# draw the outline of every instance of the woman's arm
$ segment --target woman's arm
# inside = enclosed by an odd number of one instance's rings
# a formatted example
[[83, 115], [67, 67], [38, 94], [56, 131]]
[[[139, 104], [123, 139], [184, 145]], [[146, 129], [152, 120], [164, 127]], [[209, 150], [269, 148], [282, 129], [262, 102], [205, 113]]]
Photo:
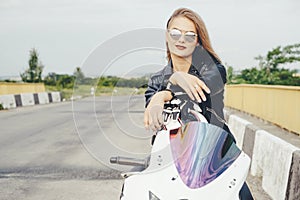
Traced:
[[165, 102], [170, 101], [173, 97], [170, 91], [168, 91], [162, 90], [164, 91], [160, 91], [154, 94], [150, 100], [149, 104], [148, 104], [144, 113], [144, 125], [146, 128], [147, 129], [151, 128], [154, 131], [158, 130], [162, 127], [163, 123], [162, 112], [163, 112], [164, 104]]
[[194, 100], [198, 102], [206, 101], [206, 97], [204, 93], [205, 91], [208, 95], [210, 93], [210, 89], [206, 86], [205, 82], [203, 81], [198, 77], [194, 75], [188, 74], [190, 73], [182, 72], [178, 71], [178, 72], [173, 73], [169, 80], [173, 85], [176, 85], [182, 88], [187, 94], [190, 98], [190, 99]]
[[147, 107], [150, 102], [151, 99], [153, 95], [154, 95], [159, 91], [160, 87], [160, 85], [158, 84], [154, 84], [152, 79], [154, 78], [152, 77], [151, 77], [148, 82], [148, 86], [145, 92], [145, 107]]
[[196, 76], [204, 82], [210, 90], [211, 91], [210, 96], [213, 96], [223, 91], [224, 89], [224, 85], [226, 82], [226, 71], [224, 66], [216, 59], [211, 55], [202, 47], [197, 47], [199, 48], [196, 48], [193, 54], [193, 64], [194, 68], [198, 72]]
[[170, 101], [173, 97], [170, 91], [162, 90], [165, 89], [162, 85], [163, 83], [163, 78], [162, 71], [153, 75], [149, 80], [147, 89], [145, 93], [145, 97], [146, 103], [145, 105], [146, 109], [144, 113], [144, 124], [146, 128], [147, 129], [151, 128], [153, 131], [158, 130], [161, 128], [163, 122], [162, 118], [162, 114], [164, 105], [165, 102]]

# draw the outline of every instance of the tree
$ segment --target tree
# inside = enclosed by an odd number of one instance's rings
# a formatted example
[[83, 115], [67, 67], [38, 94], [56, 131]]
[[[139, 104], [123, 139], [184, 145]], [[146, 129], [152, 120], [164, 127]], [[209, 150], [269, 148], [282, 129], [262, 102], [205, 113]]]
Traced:
[[229, 81], [229, 83], [241, 83], [258, 84], [281, 85], [300, 85], [300, 77], [295, 76], [297, 70], [292, 70], [285, 68], [279, 68], [284, 66], [285, 64], [292, 63], [300, 61], [300, 44], [293, 44], [295, 45], [290, 45], [283, 47], [279, 46], [267, 52], [265, 57], [260, 55], [254, 58], [259, 61], [258, 68], [254, 67], [249, 69], [242, 70], [240, 74], [232, 77], [233, 81]]
[[230, 65], [227, 69], [227, 83], [229, 84], [233, 83], [233, 67], [231, 66]]
[[55, 86], [58, 88], [56, 89], [69, 88], [73, 88], [75, 80], [75, 77], [73, 75], [63, 74], [57, 74], [53, 72], [51, 72], [44, 78], [44, 82], [46, 85]]
[[63, 75], [59, 75], [58, 78], [57, 82], [56, 83], [57, 87], [65, 88], [69, 88], [70, 89], [74, 87], [75, 78], [76, 77], [65, 74], [61, 74]]
[[45, 77], [44, 78], [44, 83], [47, 85], [55, 86], [58, 79], [59, 74], [58, 76], [55, 72], [51, 72]]
[[290, 45], [283, 47], [279, 46], [268, 52], [265, 58], [266, 63], [266, 67], [270, 67], [271, 71], [278, 69], [278, 65], [287, 63], [291, 63], [300, 61], [300, 44], [293, 44], [295, 45]]
[[73, 74], [76, 79], [76, 83], [79, 84], [85, 83], [84, 82], [85, 76], [80, 67], [76, 67], [76, 68]]
[[42, 82], [42, 76], [41, 78], [42, 72], [44, 67], [39, 60], [39, 56], [37, 50], [34, 48], [30, 50], [30, 57], [28, 62], [29, 66], [29, 68], [25, 70], [25, 72], [20, 74], [22, 81], [27, 82], [33, 83]]

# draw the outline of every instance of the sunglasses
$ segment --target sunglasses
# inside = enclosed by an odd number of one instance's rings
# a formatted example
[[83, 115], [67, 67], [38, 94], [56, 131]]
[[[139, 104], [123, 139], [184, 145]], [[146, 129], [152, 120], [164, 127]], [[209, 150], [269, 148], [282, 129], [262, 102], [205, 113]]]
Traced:
[[[177, 29], [168, 29], [168, 32], [171, 38], [176, 41], [179, 40], [182, 36], [183, 35], [182, 31], [181, 31]], [[184, 40], [190, 43], [194, 42], [196, 40], [197, 34], [191, 31], [189, 31], [184, 33]]]

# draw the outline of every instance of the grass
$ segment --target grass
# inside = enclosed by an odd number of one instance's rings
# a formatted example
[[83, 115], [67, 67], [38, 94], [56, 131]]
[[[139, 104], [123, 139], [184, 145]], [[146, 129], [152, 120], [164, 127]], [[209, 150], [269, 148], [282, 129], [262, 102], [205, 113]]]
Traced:
[[[57, 91], [61, 92], [62, 96], [62, 98], [68, 100], [72, 98], [73, 97], [84, 97], [91, 96], [91, 86], [89, 85], [80, 85], [74, 88], [61, 88], [54, 86], [49, 86], [45, 85], [47, 93], [48, 92]], [[144, 88], [136, 89], [138, 88], [120, 87], [106, 87], [102, 86], [102, 87], [95, 88], [95, 95], [98, 96], [108, 96], [115, 95], [113, 96], [122, 95], [137, 95], [144, 94], [144, 93], [146, 89]]]

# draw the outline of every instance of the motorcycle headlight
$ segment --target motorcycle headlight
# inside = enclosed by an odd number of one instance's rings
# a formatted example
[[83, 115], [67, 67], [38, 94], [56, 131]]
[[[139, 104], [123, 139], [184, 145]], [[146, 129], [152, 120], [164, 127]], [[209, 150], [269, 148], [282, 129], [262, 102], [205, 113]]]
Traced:
[[149, 192], [149, 200], [161, 200], [159, 198], [150, 191]]

